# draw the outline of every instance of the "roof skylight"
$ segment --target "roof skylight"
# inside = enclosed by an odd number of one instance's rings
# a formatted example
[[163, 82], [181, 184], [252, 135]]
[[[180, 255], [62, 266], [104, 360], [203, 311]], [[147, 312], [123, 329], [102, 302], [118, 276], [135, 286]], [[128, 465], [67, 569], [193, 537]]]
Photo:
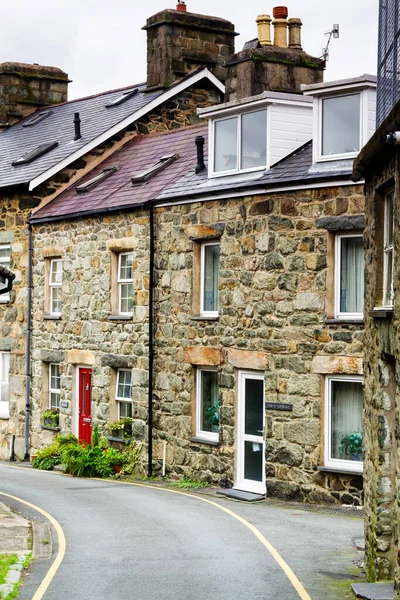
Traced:
[[39, 123], [44, 120], [52, 114], [53, 114], [53, 111], [48, 111], [36, 114], [30, 119], [21, 126], [24, 127], [28, 127], [33, 126]]
[[27, 164], [32, 162], [58, 146], [58, 142], [51, 142], [53, 143], [42, 144], [37, 147], [11, 163], [13, 167], [14, 166], [18, 166]]
[[172, 154], [161, 157], [155, 164], [142, 171], [134, 172], [131, 176], [131, 181], [133, 184], [146, 182], [174, 162], [179, 158], [179, 154]]
[[107, 109], [108, 108], [120, 105], [126, 101], [130, 98], [134, 96], [139, 92], [138, 88], [135, 88], [135, 89], [123, 92], [121, 96], [117, 97], [116, 99], [105, 105]]
[[100, 173], [96, 176], [82, 184], [76, 187], [76, 193], [79, 194], [86, 193], [95, 187], [119, 170], [119, 164], [114, 164], [113, 166], [107, 167]]

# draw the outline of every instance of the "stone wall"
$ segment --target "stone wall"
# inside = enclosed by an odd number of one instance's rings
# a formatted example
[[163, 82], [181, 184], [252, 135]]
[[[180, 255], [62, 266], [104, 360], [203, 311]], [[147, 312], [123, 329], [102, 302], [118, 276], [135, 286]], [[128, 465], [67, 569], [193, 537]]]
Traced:
[[[357, 504], [362, 502], [362, 477], [321, 471], [321, 383], [327, 373], [362, 373], [362, 324], [326, 323], [326, 301], [329, 290], [327, 261], [328, 255], [328, 233], [318, 220], [322, 217], [362, 215], [364, 200], [361, 186], [349, 186], [219, 201], [161, 208], [156, 210], [155, 375], [155, 463], [160, 464], [163, 439], [167, 440], [167, 471], [172, 476], [188, 476], [228, 485], [234, 481], [237, 366], [230, 355], [232, 349], [262, 354], [265, 361], [266, 401], [293, 404], [293, 413], [268, 410], [266, 416], [266, 472], [268, 493], [283, 498], [314, 502]], [[222, 356], [219, 366], [220, 401], [220, 442], [217, 447], [192, 440], [193, 412], [192, 406], [195, 381], [194, 365], [184, 361], [188, 348], [215, 348]], [[219, 317], [217, 321], [195, 319], [192, 310], [194, 247], [191, 234], [193, 227], [219, 232], [221, 245], [219, 296]]]

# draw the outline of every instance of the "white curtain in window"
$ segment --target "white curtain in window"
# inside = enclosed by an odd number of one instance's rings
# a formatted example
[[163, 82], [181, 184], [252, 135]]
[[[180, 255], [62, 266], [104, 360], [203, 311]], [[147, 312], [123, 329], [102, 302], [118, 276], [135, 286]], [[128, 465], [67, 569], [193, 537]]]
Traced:
[[364, 253], [362, 236], [358, 237], [345, 237], [341, 238], [341, 276], [340, 299], [340, 312], [359, 313], [363, 313], [364, 297]]
[[363, 393], [361, 382], [341, 381], [331, 381], [331, 458], [349, 460], [356, 460], [350, 455], [340, 452], [339, 447], [343, 437], [355, 433], [362, 433]]

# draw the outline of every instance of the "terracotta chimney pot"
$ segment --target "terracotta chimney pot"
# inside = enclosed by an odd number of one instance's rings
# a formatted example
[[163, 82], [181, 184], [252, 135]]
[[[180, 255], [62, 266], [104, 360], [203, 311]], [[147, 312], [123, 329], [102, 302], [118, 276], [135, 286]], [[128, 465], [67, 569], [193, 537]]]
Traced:
[[187, 8], [185, 2], [180, 0], [179, 0], [177, 6], [176, 5], [176, 10], [184, 12], [187, 12]]
[[258, 30], [258, 39], [262, 47], [263, 46], [267, 46], [272, 45], [271, 38], [271, 29], [270, 25], [271, 23], [271, 19], [270, 15], [259, 15], [256, 19], [257, 26]]
[[273, 8], [273, 15], [274, 19], [286, 19], [288, 16], [288, 10], [286, 6], [278, 6]]

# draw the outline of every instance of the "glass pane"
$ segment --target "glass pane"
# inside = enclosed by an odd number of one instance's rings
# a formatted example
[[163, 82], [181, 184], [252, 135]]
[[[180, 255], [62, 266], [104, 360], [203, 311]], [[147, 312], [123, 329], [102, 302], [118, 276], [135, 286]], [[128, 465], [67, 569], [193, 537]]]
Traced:
[[262, 451], [263, 445], [259, 443], [245, 441], [245, 446], [244, 469], [244, 475], [245, 479], [262, 482]]
[[57, 364], [51, 364], [50, 367], [50, 388], [54, 390], [56, 390], [60, 389], [60, 372], [59, 365]]
[[350, 237], [348, 238], [341, 238], [341, 263], [340, 300], [340, 312], [362, 313], [364, 302], [364, 250], [362, 237]]
[[51, 306], [51, 312], [54, 313], [61, 313], [62, 307], [62, 303], [61, 299], [62, 295], [62, 291], [60, 287], [55, 287], [51, 288], [51, 295], [52, 299]]
[[362, 452], [363, 430], [362, 424], [363, 402], [363, 392], [361, 382], [348, 382], [331, 381], [331, 413], [332, 417], [331, 430], [331, 457], [335, 459], [341, 459], [354, 461], [358, 461], [362, 460]]
[[264, 383], [262, 380], [254, 379], [245, 379], [245, 434], [259, 436], [263, 436], [264, 410]]
[[204, 246], [204, 288], [203, 311], [212, 312], [218, 312], [218, 298], [219, 276], [219, 265], [220, 247], [218, 243], [214, 245], [210, 245]]
[[322, 133], [322, 155], [328, 155], [355, 152], [360, 150], [360, 94], [331, 98], [323, 100]]
[[386, 268], [386, 276], [385, 301], [385, 305], [391, 305], [393, 301], [393, 294], [392, 290], [393, 286], [393, 250], [389, 250], [385, 252]]
[[118, 371], [118, 384], [117, 397], [122, 398], [131, 399], [132, 395], [132, 375], [131, 371]]
[[244, 169], [266, 165], [266, 138], [267, 132], [266, 111], [259, 111], [252, 113], [242, 115], [241, 154], [241, 169]]
[[216, 122], [214, 132], [215, 137], [214, 142], [214, 171], [218, 172], [237, 169], [237, 118], [220, 120]]
[[9, 266], [10, 260], [10, 247], [8, 246], [4, 247], [0, 247], [0, 264], [4, 265], [5, 266]]
[[132, 404], [130, 403], [124, 402], [120, 402], [119, 405], [119, 417], [120, 419], [125, 418], [132, 418]]
[[51, 263], [51, 267], [50, 282], [53, 283], [58, 283], [58, 284], [62, 283], [62, 264], [61, 260], [53, 260]]
[[52, 392], [51, 391], [50, 398], [50, 408], [59, 408], [60, 406], [60, 394]]
[[81, 375], [82, 387], [81, 410], [82, 415], [86, 415], [86, 373], [82, 373]]
[[218, 373], [210, 371], [200, 371], [201, 377], [201, 407], [200, 416], [201, 420], [200, 427], [200, 431], [213, 432], [218, 432], [218, 423], [219, 419], [218, 408]]
[[119, 280], [133, 280], [133, 253], [127, 254], [120, 254], [120, 265]]
[[385, 217], [386, 229], [386, 247], [393, 245], [393, 225], [394, 221], [393, 216], [393, 206], [394, 194], [392, 191], [386, 198], [386, 213]]
[[133, 311], [133, 284], [120, 284], [121, 294], [121, 300], [120, 313], [127, 313], [131, 314]]
[[0, 354], [0, 369], [1, 367], [0, 376], [0, 382], [8, 384], [9, 379], [10, 363], [10, 354], [6, 352], [4, 352]]
[[8, 402], [9, 400], [9, 388], [8, 383], [1, 383], [0, 386], [0, 401], [3, 402]]

